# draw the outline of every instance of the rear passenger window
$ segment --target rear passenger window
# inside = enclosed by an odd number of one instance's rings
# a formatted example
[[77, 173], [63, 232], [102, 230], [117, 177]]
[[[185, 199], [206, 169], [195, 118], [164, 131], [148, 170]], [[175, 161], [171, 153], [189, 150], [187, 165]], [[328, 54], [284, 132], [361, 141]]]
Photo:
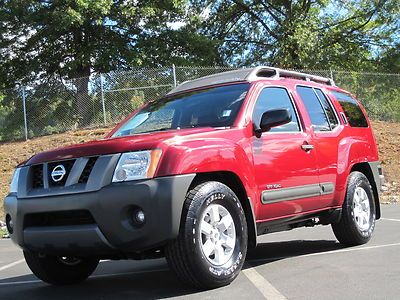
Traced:
[[262, 90], [257, 100], [253, 113], [253, 120], [254, 124], [258, 127], [260, 123], [261, 119], [263, 113], [269, 110], [278, 109], [288, 109], [291, 115], [292, 119], [290, 123], [279, 126], [271, 128], [268, 132], [296, 132], [300, 131], [300, 128], [297, 116], [293, 105], [288, 93], [286, 89], [282, 88], [272, 87], [267, 87]]
[[329, 101], [323, 92], [319, 89], [314, 89], [325, 111], [327, 117], [329, 121], [331, 129], [333, 130], [335, 128], [339, 125], [339, 122], [331, 105]]
[[341, 92], [333, 91], [333, 94], [340, 104], [344, 111], [347, 117], [348, 123], [353, 127], [368, 127], [368, 123], [364, 114], [363, 113], [356, 100], [347, 94]]
[[308, 112], [313, 127], [315, 131], [330, 131], [331, 129], [328, 119], [327, 114], [326, 114], [318, 97], [313, 88], [308, 87], [298, 86], [296, 89], [302, 100]]

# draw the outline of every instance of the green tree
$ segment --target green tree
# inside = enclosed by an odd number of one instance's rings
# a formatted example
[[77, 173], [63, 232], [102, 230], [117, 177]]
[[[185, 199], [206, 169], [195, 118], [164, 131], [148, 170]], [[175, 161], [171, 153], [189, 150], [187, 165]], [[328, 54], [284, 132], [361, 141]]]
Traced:
[[377, 57], [376, 61], [380, 68], [382, 72], [391, 73], [400, 73], [400, 43], [398, 42], [397, 44], [392, 47], [386, 49]]
[[162, 1], [127, 1], [105, 0], [69, 0], [65, 1], [55, 0], [42, 1], [32, 0], [0, 0], [1, 38], [1, 50], [6, 55], [2, 59], [2, 65], [10, 74], [6, 77], [12, 80], [25, 79], [29, 80], [36, 79], [30, 77], [39, 75], [46, 76], [57, 75], [70, 78], [87, 77], [93, 72], [106, 72], [127, 66], [141, 64], [141, 54], [134, 50], [138, 41], [149, 33], [154, 34], [162, 31], [166, 23], [176, 21], [182, 17], [185, 1], [174, 0]]
[[132, 66], [171, 64], [175, 60], [181, 64], [190, 64], [193, 58], [197, 64], [213, 62], [207, 59], [201, 59], [202, 55], [213, 56], [212, 51], [203, 52], [201, 46], [203, 40], [191, 27], [183, 27], [173, 30], [171, 24], [181, 21], [186, 16], [187, 0], [145, 1], [98, 0], [0, 0], [0, 82], [6, 86], [11, 87], [17, 83], [32, 82], [45, 82], [55, 77], [60, 79], [71, 78], [83, 78], [76, 81], [76, 106], [80, 111], [81, 123], [89, 122], [88, 105], [84, 105], [89, 91], [89, 76], [94, 73], [128, 69]]
[[399, 24], [399, 1], [395, 0], [378, 1], [374, 0], [331, 0], [230, 0], [224, 1], [192, 1], [199, 12], [206, 16], [203, 20], [203, 33], [218, 42], [221, 55], [228, 64], [245, 65], [265, 63], [286, 68], [326, 68], [330, 66], [349, 69], [371, 68], [371, 63], [386, 47], [390, 47], [398, 36]]

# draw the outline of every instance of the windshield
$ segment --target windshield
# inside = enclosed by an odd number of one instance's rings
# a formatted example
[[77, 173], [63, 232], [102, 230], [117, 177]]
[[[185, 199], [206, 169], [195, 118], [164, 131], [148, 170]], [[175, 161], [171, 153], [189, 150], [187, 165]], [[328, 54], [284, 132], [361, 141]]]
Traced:
[[169, 97], [167, 96], [159, 100], [150, 103], [142, 109], [126, 122], [114, 133], [112, 137], [116, 137], [156, 131], [187, 128], [202, 127], [228, 127], [232, 126], [240, 109], [244, 99], [250, 86], [248, 83], [237, 84], [204, 89]]

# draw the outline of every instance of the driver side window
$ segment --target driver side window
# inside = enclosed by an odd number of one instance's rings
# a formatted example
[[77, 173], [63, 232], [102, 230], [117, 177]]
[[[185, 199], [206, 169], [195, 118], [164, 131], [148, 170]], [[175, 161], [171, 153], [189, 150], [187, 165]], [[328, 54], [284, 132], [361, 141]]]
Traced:
[[300, 128], [299, 121], [292, 102], [288, 93], [285, 88], [273, 87], [265, 87], [261, 92], [258, 98], [254, 108], [253, 115], [253, 122], [257, 128], [260, 124], [261, 118], [263, 113], [269, 110], [280, 109], [288, 109], [291, 115], [291, 122], [283, 125], [271, 128], [268, 132], [299, 132]]

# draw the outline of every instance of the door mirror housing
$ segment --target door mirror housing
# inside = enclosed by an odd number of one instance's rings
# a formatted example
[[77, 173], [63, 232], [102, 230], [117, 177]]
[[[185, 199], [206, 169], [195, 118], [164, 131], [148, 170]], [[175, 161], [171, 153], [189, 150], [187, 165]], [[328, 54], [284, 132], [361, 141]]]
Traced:
[[259, 127], [261, 132], [266, 132], [270, 130], [271, 128], [283, 125], [288, 123], [292, 120], [291, 114], [288, 109], [276, 109], [272, 110], [269, 110], [263, 113], [260, 123]]

